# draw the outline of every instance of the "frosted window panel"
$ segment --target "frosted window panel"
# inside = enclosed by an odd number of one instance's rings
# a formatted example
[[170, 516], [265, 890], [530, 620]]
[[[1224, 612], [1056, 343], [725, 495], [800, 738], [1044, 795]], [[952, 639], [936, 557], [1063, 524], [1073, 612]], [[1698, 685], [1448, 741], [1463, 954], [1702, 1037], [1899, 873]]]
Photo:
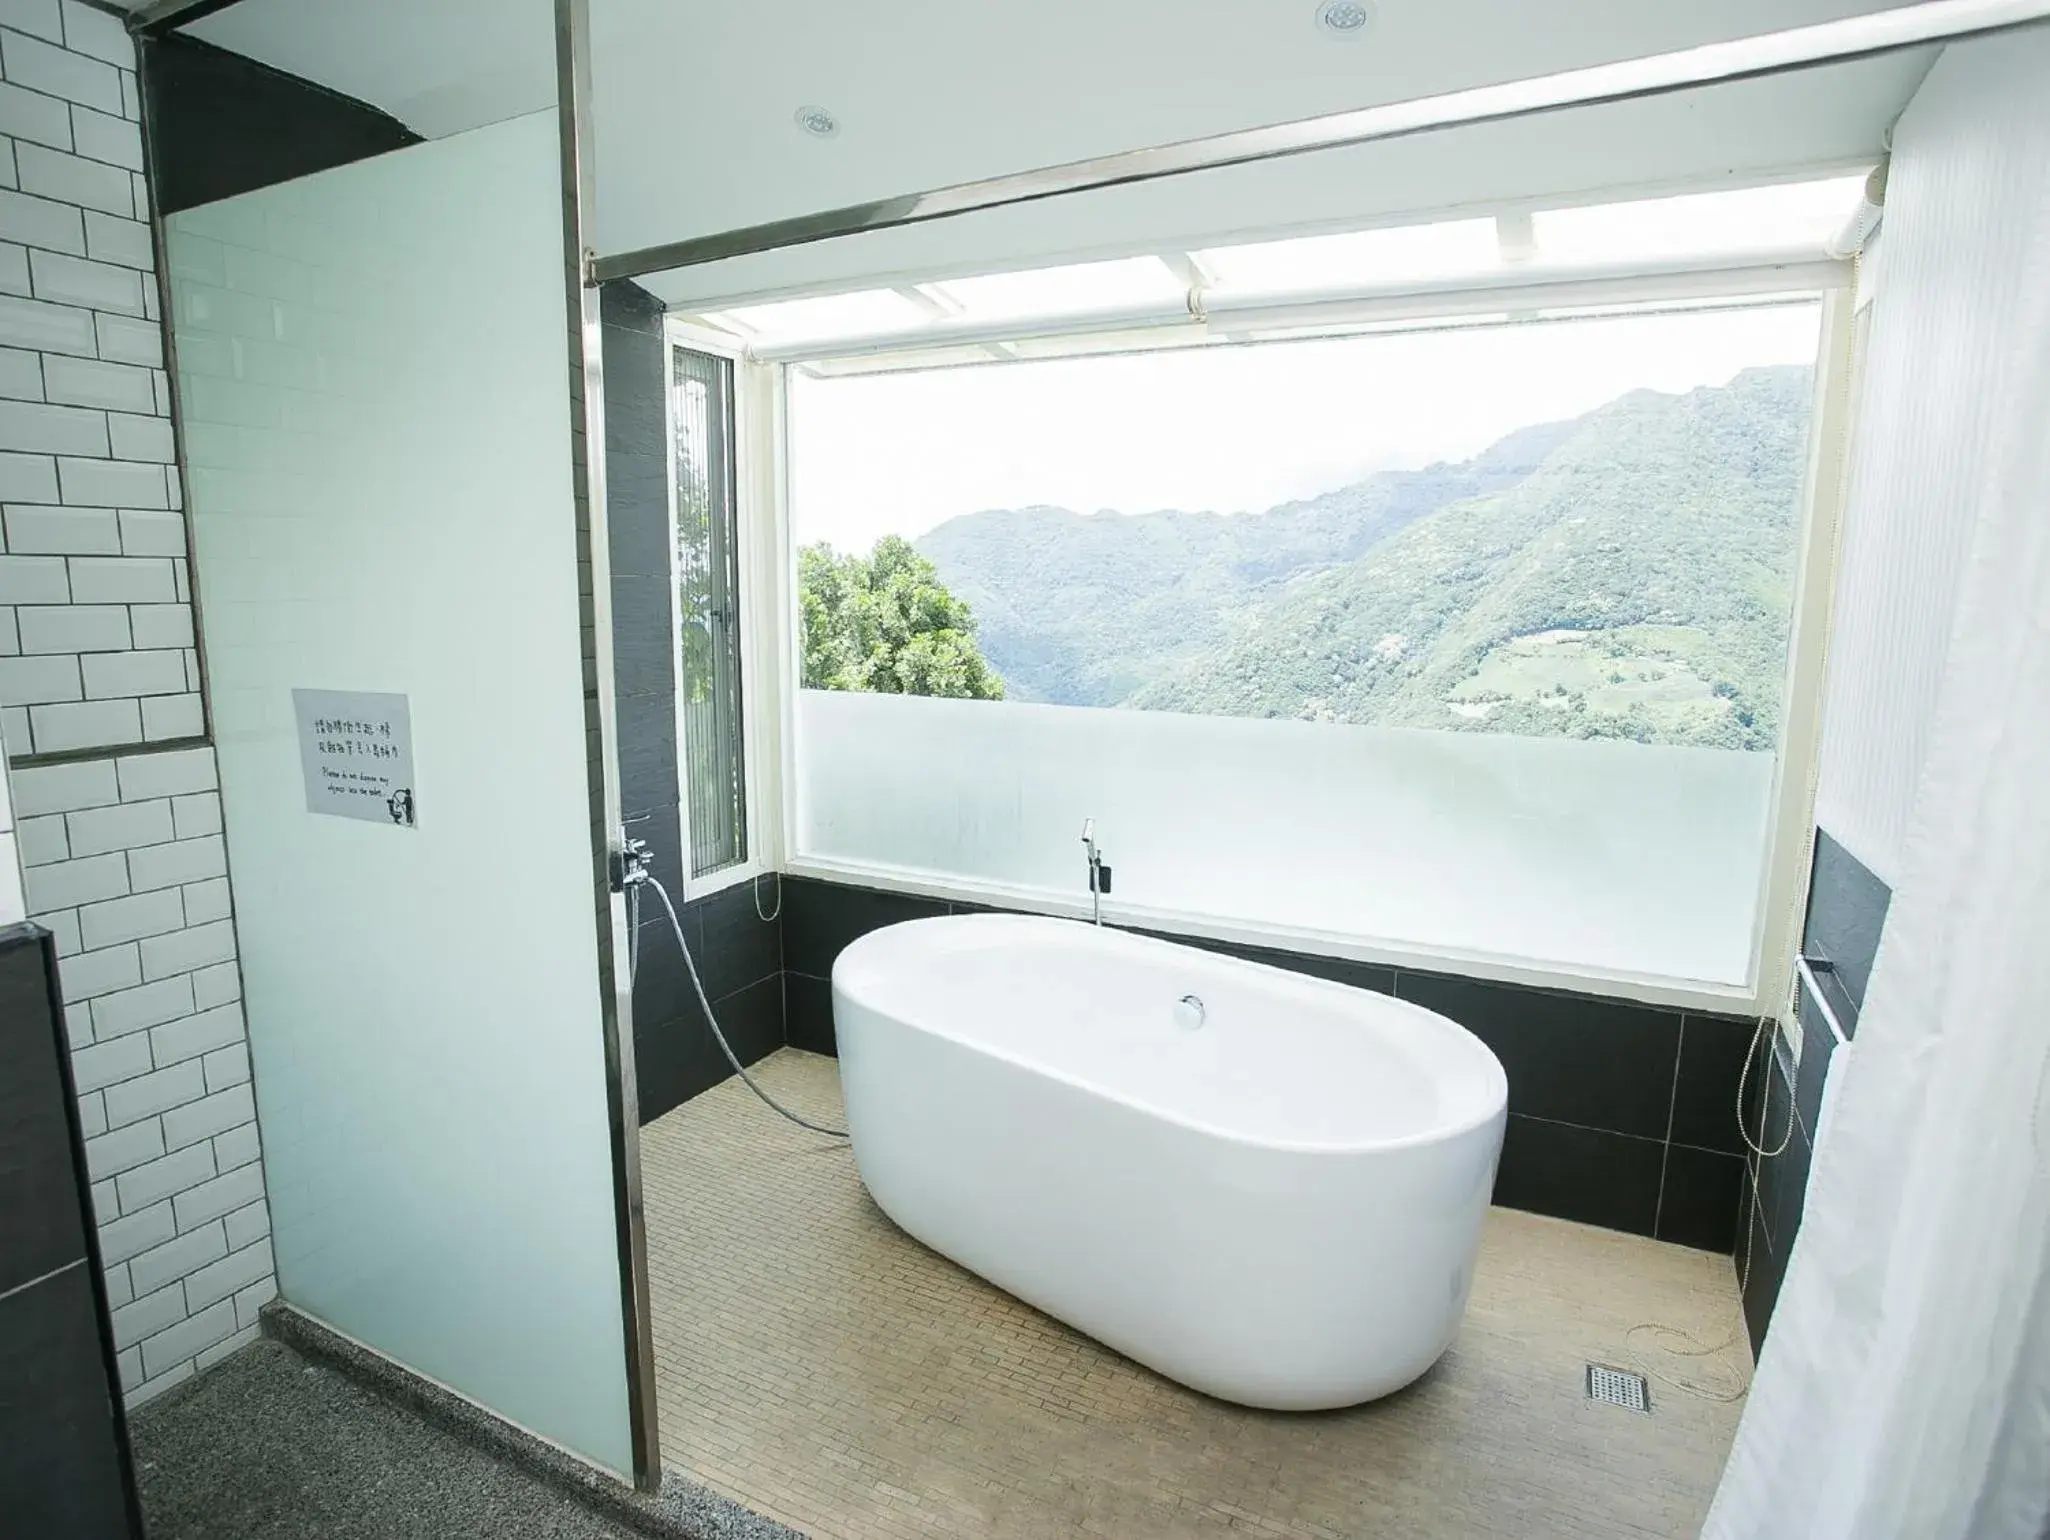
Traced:
[[995, 275], [933, 283], [929, 289], [968, 317], [978, 320], [996, 320], [1035, 316], [1052, 316], [1098, 309], [1156, 304], [1170, 305], [1182, 300], [1187, 290], [1183, 281], [1157, 257], [1146, 257]]
[[1602, 740], [1574, 740], [809, 690], [799, 693], [800, 857], [1086, 902], [1080, 826], [1090, 816], [1115, 874], [1114, 902], [1156, 911], [1552, 967], [1739, 986], [1748, 978], [1774, 775], [1773, 754]]
[[740, 332], [773, 343], [830, 339], [911, 329], [932, 320], [930, 313], [912, 300], [893, 290], [865, 290], [850, 293], [736, 308], [715, 313], [709, 318], [716, 322], [733, 324]]
[[[190, 494], [278, 1276], [287, 1301], [521, 1425], [623, 1473], [632, 1467], [600, 1001], [581, 668], [557, 123], [552, 111], [422, 145], [177, 215], [167, 224]], [[294, 730], [292, 688], [402, 692], [410, 701], [419, 824], [411, 830], [307, 813]]]
[[1860, 176], [1541, 212], [1533, 220], [1538, 260], [1541, 264], [1568, 266], [1822, 246], [1843, 228], [1859, 204], [1866, 179]]
[[1502, 265], [1496, 227], [1491, 217], [1305, 238], [1207, 250], [1197, 254], [1224, 290], [1281, 291], [1427, 280], [1492, 272]]

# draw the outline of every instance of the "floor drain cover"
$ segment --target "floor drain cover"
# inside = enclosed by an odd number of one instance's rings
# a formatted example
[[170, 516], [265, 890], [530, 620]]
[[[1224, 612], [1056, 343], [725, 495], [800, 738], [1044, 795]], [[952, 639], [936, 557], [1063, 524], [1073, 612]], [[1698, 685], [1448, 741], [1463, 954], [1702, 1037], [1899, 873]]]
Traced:
[[1642, 1374], [1632, 1371], [1591, 1363], [1586, 1366], [1586, 1394], [1589, 1401], [1618, 1406], [1639, 1413], [1647, 1413], [1651, 1410], [1647, 1379]]

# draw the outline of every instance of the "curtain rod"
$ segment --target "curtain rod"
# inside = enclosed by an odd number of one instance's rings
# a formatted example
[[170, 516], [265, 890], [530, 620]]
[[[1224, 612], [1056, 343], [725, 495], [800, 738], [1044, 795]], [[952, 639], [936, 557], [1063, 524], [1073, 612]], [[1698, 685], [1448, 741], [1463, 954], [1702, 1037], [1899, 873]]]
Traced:
[[2050, 17], [2050, 0], [1920, 0], [1906, 5], [1843, 19], [1596, 66], [1115, 154], [877, 200], [588, 260], [587, 282], [637, 277], [1055, 197], [1474, 125], [1515, 120], [1572, 108], [1654, 98], [1702, 87], [1764, 78], [2030, 26]]

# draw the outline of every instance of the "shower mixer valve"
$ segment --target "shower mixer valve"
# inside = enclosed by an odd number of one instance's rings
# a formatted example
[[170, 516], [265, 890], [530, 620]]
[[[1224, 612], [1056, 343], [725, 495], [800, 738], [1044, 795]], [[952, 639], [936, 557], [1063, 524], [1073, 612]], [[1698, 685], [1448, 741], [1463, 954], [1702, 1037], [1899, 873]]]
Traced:
[[622, 825], [620, 833], [619, 847], [610, 854], [610, 875], [612, 892], [625, 892], [646, 883], [650, 878], [650, 847], [647, 841], [629, 836]]

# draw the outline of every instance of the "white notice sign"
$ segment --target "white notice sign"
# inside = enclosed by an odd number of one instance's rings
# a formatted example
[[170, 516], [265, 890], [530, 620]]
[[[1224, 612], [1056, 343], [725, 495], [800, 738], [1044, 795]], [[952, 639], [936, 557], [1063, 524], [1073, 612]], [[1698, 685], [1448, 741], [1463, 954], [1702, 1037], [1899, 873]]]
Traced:
[[417, 821], [408, 697], [402, 694], [294, 689], [293, 698], [309, 812], [414, 827]]

